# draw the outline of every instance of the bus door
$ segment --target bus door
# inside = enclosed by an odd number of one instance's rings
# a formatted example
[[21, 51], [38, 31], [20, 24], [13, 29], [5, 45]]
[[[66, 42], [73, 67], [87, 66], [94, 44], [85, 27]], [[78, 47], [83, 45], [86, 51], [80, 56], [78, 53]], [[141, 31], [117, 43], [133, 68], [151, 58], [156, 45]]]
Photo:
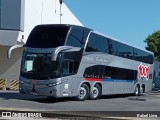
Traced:
[[75, 78], [75, 74], [77, 73], [79, 65], [79, 62], [72, 60], [67, 59], [63, 59], [62, 64], [62, 79], [65, 79], [66, 80], [65, 83], [61, 88], [61, 89], [63, 92], [63, 96], [66, 96], [70, 94], [73, 94], [73, 91], [75, 91], [75, 89], [77, 86], [77, 79]]

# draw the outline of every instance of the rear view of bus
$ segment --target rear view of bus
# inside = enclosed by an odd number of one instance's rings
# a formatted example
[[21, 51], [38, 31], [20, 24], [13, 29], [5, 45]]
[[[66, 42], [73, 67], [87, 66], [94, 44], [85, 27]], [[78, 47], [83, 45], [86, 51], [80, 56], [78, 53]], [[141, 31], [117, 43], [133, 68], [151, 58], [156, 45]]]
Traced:
[[32, 31], [28, 39], [24, 48], [22, 59], [20, 76], [19, 87], [20, 93], [27, 94], [49, 96], [58, 98], [59, 97], [75, 97], [79, 100], [94, 99], [98, 99], [101, 95], [118, 94], [128, 94], [133, 93], [136, 95], [141, 95], [145, 92], [150, 91], [152, 87], [153, 71], [153, 66], [154, 54], [148, 51], [143, 50], [107, 36], [98, 33], [90, 29], [83, 27], [72, 25], [60, 25], [40, 25], [35, 27]]

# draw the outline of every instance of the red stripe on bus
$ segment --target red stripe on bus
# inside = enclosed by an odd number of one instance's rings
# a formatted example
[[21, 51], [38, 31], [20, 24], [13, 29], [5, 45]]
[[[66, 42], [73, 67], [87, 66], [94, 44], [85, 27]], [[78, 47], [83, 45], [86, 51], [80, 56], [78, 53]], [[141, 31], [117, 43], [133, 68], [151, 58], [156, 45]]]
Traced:
[[102, 81], [102, 79], [100, 78], [85, 78], [85, 80], [90, 81]]

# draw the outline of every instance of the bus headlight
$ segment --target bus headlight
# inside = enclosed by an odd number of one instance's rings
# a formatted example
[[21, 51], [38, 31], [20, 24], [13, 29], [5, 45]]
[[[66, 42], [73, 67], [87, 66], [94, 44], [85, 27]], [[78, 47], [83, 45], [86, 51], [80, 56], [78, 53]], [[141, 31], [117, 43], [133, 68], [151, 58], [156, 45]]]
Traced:
[[24, 84], [24, 83], [21, 79], [19, 82], [20, 84]]
[[52, 83], [46, 84], [46, 86], [50, 87], [58, 85], [67, 81], [67, 79], [61, 79], [59, 80], [58, 80]]

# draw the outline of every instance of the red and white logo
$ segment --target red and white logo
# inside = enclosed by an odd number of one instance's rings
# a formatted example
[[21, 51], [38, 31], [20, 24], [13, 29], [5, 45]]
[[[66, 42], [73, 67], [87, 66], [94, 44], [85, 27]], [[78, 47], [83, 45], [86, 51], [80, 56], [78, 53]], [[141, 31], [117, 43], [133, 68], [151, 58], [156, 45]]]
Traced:
[[138, 68], [138, 78], [145, 77], [146, 79], [147, 81], [149, 77], [149, 75], [150, 65], [146, 66], [142, 65], [142, 63], [141, 63]]

